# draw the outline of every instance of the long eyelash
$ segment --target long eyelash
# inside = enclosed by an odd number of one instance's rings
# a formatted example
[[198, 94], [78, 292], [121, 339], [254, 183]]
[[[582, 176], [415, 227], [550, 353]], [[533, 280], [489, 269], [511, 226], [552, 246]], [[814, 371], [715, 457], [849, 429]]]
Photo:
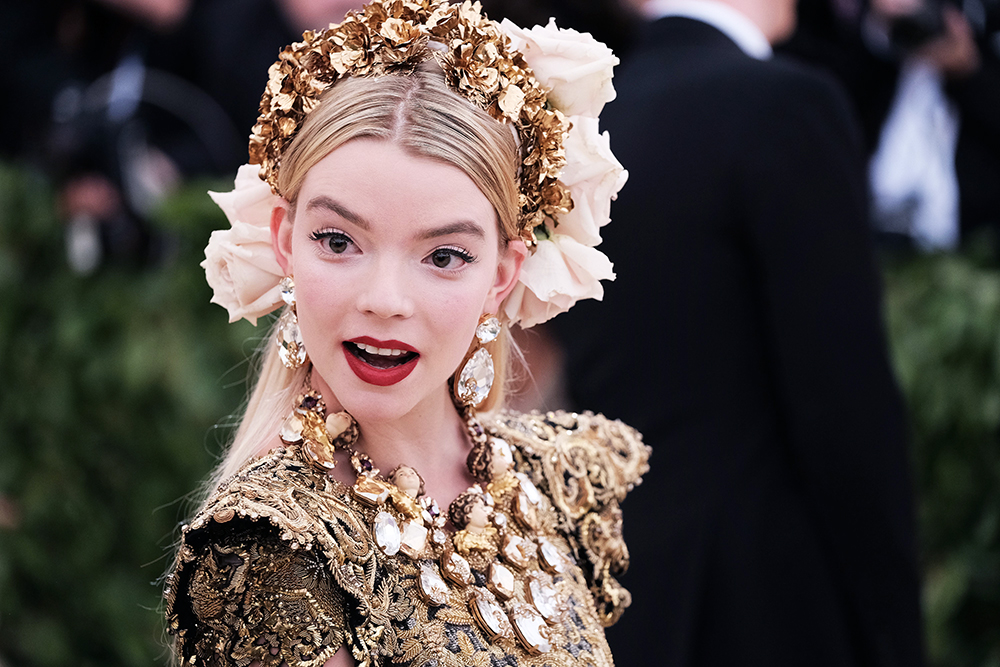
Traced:
[[349, 239], [351, 238], [339, 229], [331, 228], [317, 230], [311, 233], [309, 237], [311, 240], [318, 241], [328, 238], [335, 235], [341, 235]]
[[444, 247], [437, 248], [435, 252], [442, 251], [450, 251], [464, 261], [470, 264], [475, 262], [479, 259], [463, 248], [456, 246], [442, 246]]

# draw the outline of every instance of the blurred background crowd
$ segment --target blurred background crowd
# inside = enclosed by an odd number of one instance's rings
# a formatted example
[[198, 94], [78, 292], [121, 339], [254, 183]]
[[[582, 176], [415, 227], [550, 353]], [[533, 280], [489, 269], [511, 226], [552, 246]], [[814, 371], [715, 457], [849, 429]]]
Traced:
[[[199, 264], [209, 233], [227, 223], [204, 191], [228, 190], [245, 151], [269, 65], [304, 30], [338, 20], [357, 3], [341, 0], [7, 0], [0, 7], [0, 41], [9, 57], [0, 74], [5, 103], [0, 106], [0, 613], [0, 666], [165, 664], [159, 593], [178, 525], [190, 510], [188, 499], [220, 452], [245, 393], [250, 357], [264, 334], [244, 322], [230, 326], [211, 298]], [[859, 145], [855, 177], [864, 191], [865, 223], [878, 254], [878, 285], [893, 371], [906, 403], [906, 434], [915, 488], [925, 655], [929, 665], [1000, 667], [1000, 0], [800, 0], [794, 32], [775, 41], [777, 56], [817, 72], [838, 89], [850, 126], [839, 140]], [[646, 26], [638, 0], [481, 0], [488, 14], [527, 26], [556, 18], [558, 25], [589, 33], [612, 46], [626, 65], [639, 52]], [[558, 329], [522, 336], [531, 371], [518, 407], [575, 406], [572, 345], [564, 350]], [[642, 186], [641, 169], [618, 155], [634, 177], [620, 195], [619, 207]], [[612, 117], [627, 122], [631, 108], [610, 106]], [[697, 73], [699, 63], [684, 60], [673, 69]], [[572, 322], [575, 327], [601, 312], [599, 305]], [[644, 126], [656, 132], [656, 110]], [[736, 104], [721, 111], [740, 119]], [[621, 268], [630, 260], [608, 252]]]

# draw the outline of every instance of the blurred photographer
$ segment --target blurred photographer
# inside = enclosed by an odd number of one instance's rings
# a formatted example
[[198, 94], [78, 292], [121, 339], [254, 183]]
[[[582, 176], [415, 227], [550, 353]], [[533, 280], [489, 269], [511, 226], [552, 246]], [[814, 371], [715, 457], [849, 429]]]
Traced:
[[943, 0], [873, 0], [864, 29], [864, 39], [875, 55], [900, 63], [894, 97], [880, 131], [877, 147], [870, 164], [874, 224], [884, 234], [908, 239], [924, 251], [953, 250], [968, 231], [985, 226], [996, 227], [1000, 219], [1000, 200], [993, 187], [1000, 175], [1000, 80], [995, 46], [997, 3], [977, 0], [959, 5]]
[[828, 70], [846, 87], [861, 120], [870, 161], [873, 223], [884, 245], [929, 251], [952, 249], [970, 235], [986, 228], [1000, 238], [1000, 142], [1000, 0], [799, 0], [799, 30], [780, 51]]

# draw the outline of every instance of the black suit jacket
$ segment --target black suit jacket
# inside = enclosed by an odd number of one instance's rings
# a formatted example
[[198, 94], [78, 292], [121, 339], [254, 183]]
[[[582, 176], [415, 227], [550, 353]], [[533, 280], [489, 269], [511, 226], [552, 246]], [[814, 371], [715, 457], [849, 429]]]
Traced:
[[889, 365], [881, 323], [879, 286], [866, 220], [866, 192], [861, 144], [843, 95], [825, 78], [787, 62], [753, 60], [716, 29], [691, 19], [667, 18], [656, 22], [615, 79], [619, 98], [606, 109], [603, 124], [631, 178], [614, 205], [603, 248], [615, 263], [618, 280], [608, 285], [604, 303], [581, 304], [556, 322], [568, 353], [570, 391], [576, 403], [638, 426], [653, 447], [652, 470], [626, 504], [625, 536], [632, 550], [632, 567], [624, 582], [634, 594], [633, 606], [608, 634], [619, 665], [843, 665], [916, 666], [922, 662], [911, 490], [901, 404]]

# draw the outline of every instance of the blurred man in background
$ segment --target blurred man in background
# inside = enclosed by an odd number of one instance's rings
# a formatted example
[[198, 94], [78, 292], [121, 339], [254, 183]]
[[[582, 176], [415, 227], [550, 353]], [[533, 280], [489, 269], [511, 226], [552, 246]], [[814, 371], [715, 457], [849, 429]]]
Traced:
[[887, 357], [880, 312], [880, 293], [868, 227], [864, 158], [858, 130], [844, 95], [829, 79], [772, 56], [772, 47], [795, 29], [795, 0], [649, 1], [641, 6], [650, 23], [616, 79], [619, 96], [605, 111], [615, 153], [631, 173], [601, 247], [615, 260], [618, 280], [608, 286], [602, 313], [584, 307], [560, 324], [567, 353], [568, 386], [576, 404], [588, 404], [637, 426], [655, 450], [652, 471], [632, 498], [626, 537], [633, 548], [632, 568], [623, 582], [635, 593], [629, 622], [608, 631], [619, 664], [819, 666], [920, 666], [922, 657], [912, 497], [903, 411]]

